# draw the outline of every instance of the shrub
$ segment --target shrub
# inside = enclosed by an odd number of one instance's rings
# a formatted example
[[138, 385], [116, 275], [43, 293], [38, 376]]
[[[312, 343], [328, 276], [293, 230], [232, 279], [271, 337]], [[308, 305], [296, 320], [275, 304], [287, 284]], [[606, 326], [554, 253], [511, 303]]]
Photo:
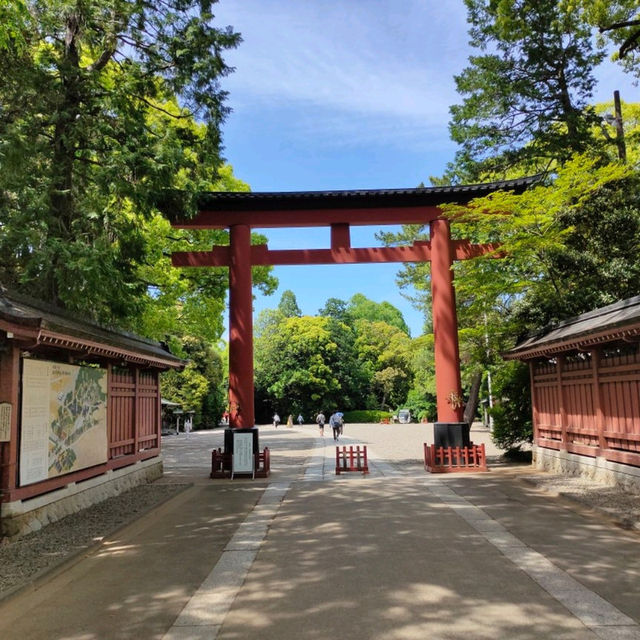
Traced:
[[399, 409], [410, 409], [413, 422], [422, 422], [424, 419], [432, 421], [436, 419], [437, 409], [435, 396], [429, 393], [419, 391], [414, 389], [410, 391], [406, 401]]
[[344, 413], [344, 419], [345, 423], [378, 423], [384, 419], [390, 419], [392, 415], [390, 412], [378, 410], [357, 410]]
[[519, 362], [511, 362], [503, 368], [495, 379], [495, 394], [498, 400], [491, 410], [491, 414], [493, 418], [493, 428], [492, 439], [497, 446], [508, 451], [513, 450], [519, 450], [523, 444], [532, 442], [533, 438], [529, 376], [528, 366]]

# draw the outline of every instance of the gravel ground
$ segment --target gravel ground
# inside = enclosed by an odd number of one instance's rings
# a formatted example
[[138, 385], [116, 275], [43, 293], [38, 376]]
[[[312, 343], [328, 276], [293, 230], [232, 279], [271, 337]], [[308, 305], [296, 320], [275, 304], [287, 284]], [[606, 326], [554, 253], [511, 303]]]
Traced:
[[12, 540], [4, 539], [0, 541], [0, 600], [21, 587], [30, 583], [40, 575], [64, 560], [86, 551], [122, 526], [132, 521], [144, 513], [175, 495], [189, 485], [152, 483], [135, 488], [60, 520], [24, 537]]
[[633, 493], [619, 488], [601, 484], [578, 477], [570, 477], [545, 473], [540, 473], [532, 476], [524, 475], [522, 479], [549, 493], [563, 497], [595, 511], [607, 517], [620, 526], [624, 528], [640, 531], [640, 493]]

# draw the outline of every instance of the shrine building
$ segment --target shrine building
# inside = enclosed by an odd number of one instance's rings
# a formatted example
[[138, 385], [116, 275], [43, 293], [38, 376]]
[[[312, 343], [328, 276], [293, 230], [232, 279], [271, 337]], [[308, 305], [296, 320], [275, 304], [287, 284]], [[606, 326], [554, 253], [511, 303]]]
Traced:
[[33, 531], [80, 509], [162, 476], [160, 372], [173, 368], [180, 368], [185, 364], [160, 344], [134, 335], [92, 324], [52, 306], [0, 289], [0, 535], [11, 537]]

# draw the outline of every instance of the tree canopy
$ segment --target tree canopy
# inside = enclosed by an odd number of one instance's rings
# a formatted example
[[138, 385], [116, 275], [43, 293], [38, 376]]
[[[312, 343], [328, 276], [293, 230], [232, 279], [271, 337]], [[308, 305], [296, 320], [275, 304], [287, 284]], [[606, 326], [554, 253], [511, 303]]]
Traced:
[[[293, 292], [285, 291], [277, 309], [262, 311], [255, 324], [256, 417], [266, 422], [273, 413], [313, 416], [319, 411], [375, 409], [394, 410], [404, 406], [416, 376], [413, 366], [416, 350], [423, 348], [410, 338], [401, 312], [388, 302], [376, 303], [361, 294], [355, 294], [348, 303], [335, 298], [328, 299], [318, 316], [300, 316]], [[420, 387], [414, 390], [413, 398], [417, 411], [433, 399], [431, 391]]]
[[598, 28], [603, 40], [608, 40], [616, 45], [617, 50], [614, 56], [623, 66], [627, 70], [637, 76], [640, 75], [640, 68], [638, 64], [638, 56], [640, 52], [640, 9], [636, 0], [563, 0], [562, 5], [567, 14], [579, 14], [589, 24]]
[[[455, 278], [463, 383], [468, 390], [473, 381], [486, 385], [492, 375], [494, 399], [510, 403], [494, 410], [501, 442], [514, 446], [530, 437], [531, 424], [527, 412], [516, 420], [528, 394], [526, 368], [505, 365], [499, 355], [526, 333], [614, 301], [640, 294], [637, 265], [640, 261], [638, 227], [640, 216], [637, 199], [638, 155], [638, 105], [622, 102], [622, 119], [611, 116], [612, 104], [593, 105], [594, 70], [604, 54], [605, 37], [624, 47], [618, 54], [625, 67], [636, 75], [635, 51], [640, 27], [637, 2], [546, 0], [534, 3], [527, 0], [466, 0], [472, 47], [476, 50], [467, 68], [455, 79], [463, 102], [452, 107], [451, 134], [461, 148], [443, 176], [431, 179], [434, 184], [483, 181], [541, 173], [538, 184], [521, 195], [499, 192], [470, 203], [467, 207], [445, 207], [455, 238], [501, 243], [500, 254], [455, 263]], [[414, 288], [416, 304], [425, 311], [429, 329], [430, 295], [430, 265], [408, 264], [398, 274], [401, 286]], [[425, 227], [408, 225], [399, 232], [378, 234], [388, 245], [403, 244], [429, 237]], [[420, 375], [416, 375], [414, 385], [431, 385], [430, 352], [426, 342]], [[627, 149], [626, 164], [620, 151], [622, 129]], [[601, 28], [603, 36], [597, 44], [593, 36], [594, 26]]]
[[488, 0], [464, 0], [468, 10], [470, 44], [478, 53], [469, 57], [470, 65], [455, 78], [458, 93], [464, 98], [462, 104], [451, 106], [450, 137], [461, 146], [443, 181], [475, 182], [481, 177], [503, 175], [517, 165], [519, 170], [534, 173], [546, 169], [555, 162], [565, 162], [574, 152], [584, 152], [592, 143], [592, 126], [599, 120], [590, 104], [595, 81], [593, 70], [605, 54], [594, 46], [590, 27], [574, 13], [563, 11], [558, 0], [514, 0], [507, 2]]
[[220, 165], [220, 124], [226, 112], [219, 80], [230, 71], [222, 58], [224, 50], [237, 46], [241, 38], [229, 28], [214, 26], [213, 3], [196, 0], [168, 0], [162, 3], [116, 0], [78, 2], [70, 0], [23, 1], [10, 10], [3, 4], [8, 20], [0, 26], [0, 168], [0, 256], [0, 278], [7, 285], [105, 322], [117, 321], [125, 326], [140, 313], [147, 286], [138, 276], [138, 264], [144, 261], [147, 240], [143, 223], [152, 216], [161, 191], [168, 187], [181, 187], [191, 194], [216, 182]]
[[[249, 189], [223, 161], [220, 128], [228, 109], [220, 82], [230, 71], [223, 54], [240, 43], [240, 36], [231, 27], [217, 24], [212, 0], [85, 0], [0, 0], [0, 209], [0, 281], [2, 285], [55, 304], [94, 320], [169, 342], [174, 353], [191, 360], [184, 372], [167, 375], [162, 392], [193, 410], [200, 424], [214, 425], [221, 412], [222, 377], [219, 362], [228, 277], [225, 269], [175, 269], [169, 265], [171, 251], [202, 249], [230, 242], [226, 230], [173, 230], [157, 208], [173, 189], [181, 192], [180, 208], [192, 209], [198, 193], [205, 190], [239, 191]], [[253, 284], [267, 294], [277, 286], [270, 267], [253, 268]], [[254, 233], [253, 242], [265, 242], [265, 238]]]

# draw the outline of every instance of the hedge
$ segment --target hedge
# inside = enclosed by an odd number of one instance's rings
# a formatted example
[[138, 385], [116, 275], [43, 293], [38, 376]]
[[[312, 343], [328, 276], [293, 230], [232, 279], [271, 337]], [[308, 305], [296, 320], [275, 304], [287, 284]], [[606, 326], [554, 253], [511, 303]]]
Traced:
[[355, 410], [355, 411], [344, 412], [344, 419], [345, 423], [378, 423], [384, 420], [390, 420], [393, 414], [387, 411], [375, 410]]

